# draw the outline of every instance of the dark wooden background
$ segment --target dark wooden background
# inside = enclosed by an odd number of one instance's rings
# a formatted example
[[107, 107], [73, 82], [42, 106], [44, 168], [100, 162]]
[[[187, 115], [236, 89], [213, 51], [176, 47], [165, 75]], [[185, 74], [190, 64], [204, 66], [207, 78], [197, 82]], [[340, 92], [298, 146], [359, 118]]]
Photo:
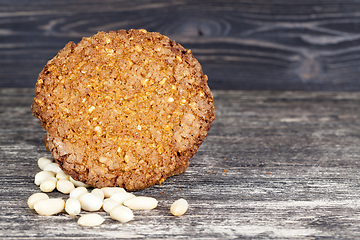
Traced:
[[360, 91], [360, 85], [360, 1], [356, 0], [220, 0], [216, 1], [184, 0], [161, 1], [157, 0], [64, 0], [60, 1], [40, 0], [0, 0], [0, 87], [33, 87], [42, 68], [68, 41], [78, 42], [83, 36], [89, 36], [101, 31], [136, 28], [144, 28], [150, 31], [157, 31], [168, 36], [190, 49], [202, 64], [204, 71], [209, 77], [209, 84], [212, 89], [264, 90], [349, 91]]

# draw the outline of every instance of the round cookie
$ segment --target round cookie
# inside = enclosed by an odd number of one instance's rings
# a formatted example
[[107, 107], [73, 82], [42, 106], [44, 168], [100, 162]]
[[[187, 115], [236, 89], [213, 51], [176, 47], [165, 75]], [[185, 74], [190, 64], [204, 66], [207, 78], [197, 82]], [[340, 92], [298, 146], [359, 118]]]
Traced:
[[119, 186], [131, 191], [142, 189], [164, 181], [167, 177], [182, 173], [187, 169], [190, 159], [204, 140], [215, 117], [214, 113], [213, 98], [207, 83], [207, 76], [203, 74], [201, 66], [190, 51], [159, 33], [133, 29], [98, 33], [92, 37], [84, 38], [77, 44], [70, 42], [52, 59], [48, 62], [39, 75], [36, 85], [36, 96], [32, 105], [33, 115], [39, 119], [47, 133], [45, 142], [55, 160], [65, 172], [75, 179], [96, 187]]

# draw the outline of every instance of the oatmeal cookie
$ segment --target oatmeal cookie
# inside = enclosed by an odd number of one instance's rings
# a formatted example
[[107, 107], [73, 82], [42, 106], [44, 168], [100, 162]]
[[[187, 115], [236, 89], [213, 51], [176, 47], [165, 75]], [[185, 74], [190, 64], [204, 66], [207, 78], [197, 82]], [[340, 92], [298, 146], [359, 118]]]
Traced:
[[38, 118], [47, 133], [45, 142], [53, 157], [63, 170], [75, 179], [86, 183], [94, 187], [119, 186], [131, 191], [142, 189], [164, 181], [167, 177], [184, 172], [188, 168], [190, 158], [195, 154], [207, 135], [214, 117], [213, 97], [207, 84], [207, 76], [203, 74], [201, 66], [190, 51], [160, 33], [132, 29], [98, 33], [91, 37], [84, 38], [77, 44], [70, 42], [52, 59], [47, 63], [39, 75], [36, 85], [36, 96], [31, 108], [34, 116]]

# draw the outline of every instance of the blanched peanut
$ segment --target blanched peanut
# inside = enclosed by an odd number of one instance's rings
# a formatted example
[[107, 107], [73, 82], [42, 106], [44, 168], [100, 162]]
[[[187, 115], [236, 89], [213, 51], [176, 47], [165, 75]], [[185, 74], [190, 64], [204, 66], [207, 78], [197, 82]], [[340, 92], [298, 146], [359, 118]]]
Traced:
[[100, 189], [103, 191], [105, 198], [107, 198], [111, 197], [114, 193], [121, 192], [126, 192], [124, 188], [116, 187], [107, 187]]
[[83, 183], [84, 182], [74, 180], [70, 175], [70, 180], [74, 185], [74, 186], [78, 187], [82, 187], [89, 188], [90, 186], [90, 185]]
[[65, 201], [61, 199], [57, 199], [56, 198], [52, 199], [48, 199], [42, 200], [36, 203], [34, 206], [35, 211], [39, 214], [44, 216], [48, 216], [53, 215], [59, 213], [64, 209], [65, 205]]
[[72, 198], [67, 199], [65, 209], [65, 210], [69, 215], [73, 216], [78, 215], [81, 211], [81, 205], [78, 199]]
[[184, 214], [187, 211], [188, 207], [188, 202], [184, 199], [180, 198], [182, 199], [179, 199], [172, 204], [170, 208], [171, 213], [175, 216], [180, 216]]
[[34, 183], [38, 186], [44, 181], [47, 179], [55, 176], [55, 173], [48, 171], [40, 171], [42, 172], [38, 172], [35, 176], [35, 178]]
[[44, 167], [44, 171], [50, 171], [55, 173], [55, 174], [61, 171], [62, 171], [58, 164], [56, 163], [50, 163], [48, 164]]
[[38, 159], [37, 163], [40, 169], [43, 170], [44, 170], [45, 166], [50, 163], [53, 163], [53, 161], [48, 158], [44, 157], [42, 157]]
[[136, 197], [127, 200], [123, 202], [123, 204], [133, 210], [150, 210], [156, 208], [158, 202], [155, 198], [149, 197]]
[[81, 208], [87, 211], [95, 211], [99, 210], [102, 206], [103, 205], [103, 201], [101, 198], [94, 194], [90, 193], [84, 193], [78, 197], [79, 202], [80, 200]]
[[102, 224], [105, 220], [103, 217], [96, 213], [90, 213], [82, 216], [78, 219], [77, 223], [82, 226], [92, 227], [97, 226]]
[[108, 213], [110, 213], [113, 208], [118, 205], [121, 205], [114, 200], [115, 199], [108, 198], [104, 200], [103, 203], [103, 207], [102, 205], [103, 210], [107, 212]]
[[56, 178], [59, 180], [70, 180], [70, 177], [61, 170], [61, 171], [56, 174]]
[[40, 184], [40, 190], [43, 192], [51, 192], [56, 188], [57, 180], [55, 177], [51, 177], [47, 179]]
[[133, 219], [134, 217], [132, 210], [124, 206], [120, 205], [118, 205], [113, 208], [110, 213], [110, 217], [115, 220], [122, 222], [127, 222]]
[[96, 195], [99, 196], [103, 201], [104, 197], [104, 194], [102, 190], [97, 188], [96, 188], [92, 190], [91, 193]]
[[76, 198], [76, 199], [81, 195], [85, 193], [88, 193], [88, 190], [84, 187], [78, 187], [76, 188], [71, 191], [69, 196], [71, 197], [69, 198]]
[[75, 188], [73, 183], [67, 180], [58, 180], [57, 185], [56, 187], [58, 191], [65, 194], [69, 194], [71, 191], [75, 189]]
[[124, 201], [132, 198], [137, 197], [134, 194], [125, 192], [119, 192], [115, 193], [109, 198], [114, 200], [119, 204], [123, 204]]
[[34, 205], [38, 202], [42, 200], [49, 199], [48, 195], [44, 193], [34, 193], [36, 194], [32, 194], [28, 199], [27, 203], [30, 209], [34, 209]]

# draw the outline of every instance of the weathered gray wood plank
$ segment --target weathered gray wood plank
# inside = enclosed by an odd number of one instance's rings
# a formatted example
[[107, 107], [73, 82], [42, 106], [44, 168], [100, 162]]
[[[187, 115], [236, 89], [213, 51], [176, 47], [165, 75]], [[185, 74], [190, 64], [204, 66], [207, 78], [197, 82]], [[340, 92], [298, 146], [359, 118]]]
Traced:
[[[81, 227], [76, 224], [77, 218], [72, 218], [63, 213], [50, 217], [41, 217], [26, 207], [27, 198], [40, 189], [33, 183], [34, 175], [39, 171], [35, 161], [40, 157], [49, 155], [42, 143], [43, 131], [38, 121], [31, 116], [30, 106], [34, 93], [33, 89], [0, 89], [0, 238], [19, 239], [39, 239], [142, 238], [160, 239], [171, 238], [232, 239], [236, 238], [261, 239], [305, 239], [328, 238], [356, 239], [360, 237], [360, 186], [359, 182], [360, 142], [360, 93], [270, 92], [213, 91], [217, 116], [208, 137], [195, 156], [185, 173], [168, 179], [160, 186], [151, 187], [135, 194], [157, 197], [160, 205], [153, 211], [135, 212], [135, 220], [125, 224], [113, 221], [103, 211], [106, 221], [100, 227], [90, 228]], [[181, 197], [188, 199], [190, 206], [189, 210], [183, 217], [175, 218], [169, 212], [170, 203]], [[62, 194], [54, 192], [49, 195], [66, 198]]]
[[360, 39], [360, 5], [358, 1], [346, 0], [322, 0], [302, 1], [298, 0], [288, 1], [284, 0], [270, 1], [266, 0], [256, 1], [241, 0], [213, 1], [189, 0], [176, 1], [142, 0], [125, 1], [119, 0], [44, 1], [40, 0], [25, 1], [19, 0], [2, 0], [0, 6], [0, 87], [33, 87], [39, 73], [47, 61], [53, 57], [69, 41], [78, 42], [82, 37], [90, 36], [100, 31], [136, 28], [143, 28], [167, 35], [193, 51], [203, 66], [205, 74], [209, 75], [209, 84], [214, 89], [267, 90], [336, 90], [359, 91]]

